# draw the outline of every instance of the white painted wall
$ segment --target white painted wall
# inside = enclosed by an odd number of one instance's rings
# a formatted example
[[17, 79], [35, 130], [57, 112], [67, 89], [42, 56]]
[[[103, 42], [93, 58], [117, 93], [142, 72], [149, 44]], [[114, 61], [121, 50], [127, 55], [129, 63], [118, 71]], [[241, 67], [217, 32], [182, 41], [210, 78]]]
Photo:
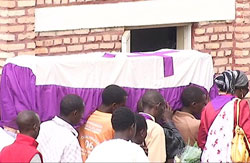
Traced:
[[118, 27], [132, 27], [136, 26], [159, 25], [178, 23], [184, 23], [219, 20], [231, 20], [235, 19], [235, 0], [150, 0], [152, 1], [129, 2], [106, 4], [100, 4], [82, 5], [58, 7], [41, 8], [35, 9], [35, 31], [45, 31], [64, 30], [88, 28]]

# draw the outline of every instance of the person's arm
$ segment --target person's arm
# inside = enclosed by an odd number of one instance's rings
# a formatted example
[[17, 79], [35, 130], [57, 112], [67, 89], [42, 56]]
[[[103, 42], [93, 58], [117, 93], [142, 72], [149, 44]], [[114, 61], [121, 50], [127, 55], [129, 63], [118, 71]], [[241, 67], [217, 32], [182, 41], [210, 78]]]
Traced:
[[162, 126], [164, 131], [166, 143], [167, 151], [167, 158], [169, 159], [173, 159], [175, 155], [176, 155], [182, 151], [182, 150], [185, 146], [184, 140], [183, 139], [177, 128], [175, 127], [174, 123], [170, 121], [171, 122], [165, 123], [163, 123]]
[[[151, 132], [150, 131], [150, 135], [147, 136], [146, 143], [148, 150], [148, 157], [150, 161], [151, 162], [165, 162], [166, 160], [166, 152], [165, 137], [164, 132], [162, 128], [162, 127], [157, 124], [157, 126], [154, 126]], [[149, 119], [148, 121], [150, 121]], [[153, 123], [155, 122], [151, 122]], [[155, 124], [151, 124], [153, 125]]]
[[208, 131], [206, 127], [205, 126], [205, 109], [204, 109], [201, 116], [201, 120], [199, 128], [198, 137], [198, 145], [203, 151], [204, 146], [205, 147], [207, 136]]
[[[248, 102], [245, 100], [241, 100], [240, 104], [239, 119], [239, 125], [244, 131], [247, 137], [249, 142], [250, 142], [250, 111]], [[234, 126], [236, 126], [236, 114], [237, 116], [236, 112], [237, 110], [236, 108], [237, 102], [236, 100], [234, 107], [235, 105], [234, 113], [235, 117], [234, 122]]]

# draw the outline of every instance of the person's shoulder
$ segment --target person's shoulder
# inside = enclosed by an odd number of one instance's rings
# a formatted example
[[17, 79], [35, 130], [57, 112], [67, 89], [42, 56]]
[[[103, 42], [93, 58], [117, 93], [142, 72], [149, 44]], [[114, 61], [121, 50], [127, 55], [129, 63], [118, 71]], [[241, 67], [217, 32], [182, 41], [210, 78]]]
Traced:
[[152, 132], [158, 131], [159, 132], [164, 132], [162, 127], [157, 123], [151, 120], [146, 120], [148, 126], [148, 130], [152, 130]]

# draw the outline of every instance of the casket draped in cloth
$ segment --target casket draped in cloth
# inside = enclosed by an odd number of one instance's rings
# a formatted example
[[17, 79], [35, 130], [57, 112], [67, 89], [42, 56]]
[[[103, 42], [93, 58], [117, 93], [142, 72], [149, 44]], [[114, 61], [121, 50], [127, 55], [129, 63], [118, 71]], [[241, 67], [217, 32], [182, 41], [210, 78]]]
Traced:
[[16, 117], [18, 112], [28, 109], [33, 110], [39, 114], [42, 121], [50, 119], [59, 114], [59, 109], [60, 101], [65, 94], [76, 94], [82, 97], [86, 105], [86, 108], [82, 122], [84, 122], [87, 118], [101, 103], [101, 94], [104, 88], [112, 83], [124, 87], [128, 94], [127, 105], [135, 111], [137, 102], [147, 89], [157, 89], [175, 110], [181, 107], [180, 96], [183, 89], [190, 84], [198, 85], [208, 92], [210, 92], [210, 97], [212, 98], [217, 95], [217, 91], [213, 84], [213, 68], [212, 59], [210, 55], [191, 50], [187, 51], [163, 50], [157, 52], [129, 54], [131, 53], [93, 53], [77, 55], [57, 56], [40, 57], [34, 56], [20, 56], [8, 59], [6, 64], [3, 69], [1, 80], [0, 102], [1, 106], [1, 124], [11, 127], [15, 127], [13, 121]]

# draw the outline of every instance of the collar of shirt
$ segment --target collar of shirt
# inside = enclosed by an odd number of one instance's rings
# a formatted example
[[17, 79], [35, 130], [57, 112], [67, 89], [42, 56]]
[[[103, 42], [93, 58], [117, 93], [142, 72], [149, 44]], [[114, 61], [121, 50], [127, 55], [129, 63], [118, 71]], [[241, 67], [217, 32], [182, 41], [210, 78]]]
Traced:
[[140, 113], [144, 114], [148, 116], [155, 122], [155, 118], [151, 115], [147, 113], [142, 112]]
[[62, 119], [56, 116], [51, 120], [53, 121], [58, 125], [59, 125], [66, 128], [72, 132], [74, 136], [78, 137], [76, 136], [78, 136], [78, 132], [71, 126], [73, 125], [71, 125]]
[[35, 139], [27, 135], [21, 134], [17, 134], [16, 142], [24, 144], [29, 145], [36, 147], [38, 146], [38, 144]]

